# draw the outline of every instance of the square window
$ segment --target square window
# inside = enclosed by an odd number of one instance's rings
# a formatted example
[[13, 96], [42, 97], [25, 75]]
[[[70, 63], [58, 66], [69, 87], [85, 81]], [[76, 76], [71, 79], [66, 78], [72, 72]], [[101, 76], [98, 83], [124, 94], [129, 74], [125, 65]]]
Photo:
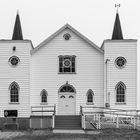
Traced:
[[64, 56], [59, 56], [59, 73], [75, 73], [75, 58], [76, 56], [71, 55], [73, 56], [66, 55]]

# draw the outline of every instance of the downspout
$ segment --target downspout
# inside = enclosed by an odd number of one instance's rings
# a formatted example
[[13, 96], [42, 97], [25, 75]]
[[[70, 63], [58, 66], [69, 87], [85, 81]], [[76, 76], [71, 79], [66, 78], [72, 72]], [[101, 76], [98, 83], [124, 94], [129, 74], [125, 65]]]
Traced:
[[105, 106], [106, 108], [110, 107], [110, 104], [108, 102], [108, 89], [107, 91], [108, 83], [108, 79], [107, 81], [108, 75], [108, 65], [107, 65], [110, 60], [111, 59], [106, 59], [105, 63], [106, 65], [106, 101]]

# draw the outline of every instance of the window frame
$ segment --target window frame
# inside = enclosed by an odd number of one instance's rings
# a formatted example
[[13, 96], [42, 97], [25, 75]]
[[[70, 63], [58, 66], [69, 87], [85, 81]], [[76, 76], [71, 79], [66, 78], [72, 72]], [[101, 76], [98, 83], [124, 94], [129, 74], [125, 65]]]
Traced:
[[[89, 89], [86, 94], [87, 98], [86, 96], [86, 104], [89, 105], [93, 105], [94, 103], [94, 94], [93, 90]], [[88, 102], [88, 97], [90, 93], [92, 96], [92, 102]]]
[[[126, 85], [121, 81], [117, 83], [115, 89], [115, 104], [126, 104]], [[124, 95], [123, 94], [122, 96], [124, 96], [124, 98], [125, 99], [119, 99], [121, 100], [125, 100], [123, 102], [117, 101], [118, 99], [117, 100], [118, 97], [116, 96], [120, 96], [121, 97], [121, 95], [121, 94], [117, 95], [117, 91], [118, 86], [121, 86], [119, 85], [123, 86], [124, 91]]]
[[[122, 69], [126, 66], [127, 60], [124, 58], [126, 57], [120, 56], [115, 59], [115, 64], [116, 68], [121, 69]], [[122, 58], [125, 62], [123, 66], [118, 66], [117, 64], [117, 60], [120, 58]]]
[[[76, 56], [74, 55], [59, 55], [58, 58], [58, 74], [76, 74]], [[60, 72], [60, 58], [64, 59], [66, 57], [70, 57], [70, 59], [74, 58], [74, 72], [72, 72], [73, 67], [69, 68], [72, 70], [69, 72], [64, 72], [64, 67], [62, 63], [62, 66], [63, 72]], [[62, 62], [64, 61], [63, 59]], [[73, 63], [72, 61], [71, 63]]]
[[[14, 82], [11, 83], [9, 87], [9, 104], [19, 104], [19, 91], [20, 91], [20, 88], [17, 82], [14, 81]], [[16, 86], [18, 93], [17, 95], [11, 95], [11, 89], [13, 86]], [[18, 99], [13, 99], [13, 100], [15, 100], [15, 101], [12, 101], [12, 97], [11, 96], [14, 96], [13, 98], [15, 98], [15, 96], [17, 96], [16, 98]], [[16, 101], [17, 100], [17, 101]]]
[[[20, 61], [19, 57], [18, 57], [14, 55], [15, 56], [11, 56], [9, 59], [9, 63], [11, 67], [17, 67], [19, 65]], [[12, 64], [11, 61], [12, 58], [16, 58], [18, 61], [19, 62], [15, 65]]]
[[[48, 92], [44, 89], [43, 89], [40, 94], [40, 97], [41, 103], [39, 104], [45, 105], [43, 104], [48, 104]], [[46, 97], [46, 102], [42, 102], [43, 101], [42, 98], [43, 95], [47, 96]]]

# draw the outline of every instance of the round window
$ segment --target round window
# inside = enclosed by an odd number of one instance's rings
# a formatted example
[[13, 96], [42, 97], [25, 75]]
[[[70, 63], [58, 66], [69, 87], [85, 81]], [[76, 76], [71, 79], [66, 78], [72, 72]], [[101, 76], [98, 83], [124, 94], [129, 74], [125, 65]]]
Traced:
[[126, 59], [123, 57], [119, 57], [117, 58], [116, 58], [115, 62], [117, 67], [122, 68], [124, 67], [126, 63]]
[[63, 36], [65, 40], [69, 40], [71, 36], [69, 33], [64, 34]]
[[19, 58], [16, 56], [12, 56], [9, 60], [9, 62], [12, 64], [10, 65], [16, 66], [19, 62]]

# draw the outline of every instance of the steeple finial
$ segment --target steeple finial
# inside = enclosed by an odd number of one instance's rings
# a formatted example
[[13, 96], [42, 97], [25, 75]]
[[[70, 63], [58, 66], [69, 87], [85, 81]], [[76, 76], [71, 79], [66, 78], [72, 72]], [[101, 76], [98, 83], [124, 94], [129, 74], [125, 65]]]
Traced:
[[17, 15], [19, 15], [19, 10], [17, 10]]
[[17, 13], [15, 22], [14, 29], [12, 39], [13, 40], [23, 40], [22, 30], [20, 21], [19, 12], [18, 10]]
[[115, 4], [116, 10], [117, 8], [116, 13], [118, 13], [118, 10], [120, 6], [120, 4]]
[[115, 4], [115, 7], [117, 7], [116, 15], [115, 24], [114, 22], [114, 27], [112, 35], [112, 40], [123, 40], [123, 36], [121, 26], [120, 19], [119, 18], [118, 7], [120, 7], [120, 4]]

